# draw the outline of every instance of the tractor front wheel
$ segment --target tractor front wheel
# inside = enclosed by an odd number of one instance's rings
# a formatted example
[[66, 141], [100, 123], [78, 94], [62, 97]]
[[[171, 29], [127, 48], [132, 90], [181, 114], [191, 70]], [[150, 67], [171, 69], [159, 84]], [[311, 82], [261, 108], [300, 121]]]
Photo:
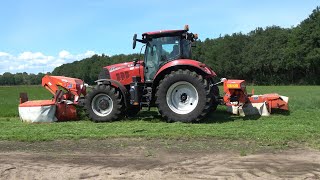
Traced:
[[188, 70], [177, 70], [179, 71], [174, 71], [167, 75], [165, 77], [160, 83], [157, 89], [156, 96], [157, 97], [156, 102], [158, 108], [161, 115], [170, 122], [175, 121], [185, 122], [189, 122], [198, 121], [205, 117], [211, 108], [212, 104], [212, 96], [210, 93], [209, 82], [200, 75], [195, 72]]
[[96, 122], [108, 122], [112, 121], [117, 120], [123, 115], [121, 115], [122, 109], [122, 104], [121, 95], [119, 91], [113, 87], [109, 85], [98, 85], [95, 87], [86, 95], [85, 100], [84, 108], [86, 112], [86, 113], [90, 119]]

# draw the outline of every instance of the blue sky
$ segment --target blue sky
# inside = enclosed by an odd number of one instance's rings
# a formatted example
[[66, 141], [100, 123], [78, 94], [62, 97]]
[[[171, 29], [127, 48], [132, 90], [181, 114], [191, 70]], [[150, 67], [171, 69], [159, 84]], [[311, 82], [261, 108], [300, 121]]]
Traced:
[[137, 32], [139, 36], [142, 32], [166, 29], [181, 29], [185, 24], [189, 24], [191, 31], [199, 34], [200, 39], [213, 38], [226, 34], [237, 32], [246, 33], [258, 27], [264, 27], [274, 25], [285, 27], [296, 26], [310, 14], [320, 4], [320, 0], [270, 0], [266, 1], [248, 0], [207, 0], [197, 1], [141, 0], [134, 1], [80, 0], [1, 0], [0, 5], [0, 74], [8, 71], [13, 73], [20, 72], [36, 73], [45, 71], [52, 71], [56, 66], [84, 58], [96, 53], [111, 55], [123, 53], [139, 53], [139, 48], [132, 50], [132, 35]]

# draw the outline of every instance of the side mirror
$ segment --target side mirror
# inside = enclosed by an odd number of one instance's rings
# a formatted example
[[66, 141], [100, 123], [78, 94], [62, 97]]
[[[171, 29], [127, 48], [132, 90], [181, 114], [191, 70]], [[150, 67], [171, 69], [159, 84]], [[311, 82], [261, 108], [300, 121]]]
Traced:
[[135, 67], [138, 62], [138, 59], [136, 58], [134, 58], [133, 60], [133, 64]]
[[137, 34], [134, 34], [133, 39], [133, 48], [134, 50], [136, 46]]

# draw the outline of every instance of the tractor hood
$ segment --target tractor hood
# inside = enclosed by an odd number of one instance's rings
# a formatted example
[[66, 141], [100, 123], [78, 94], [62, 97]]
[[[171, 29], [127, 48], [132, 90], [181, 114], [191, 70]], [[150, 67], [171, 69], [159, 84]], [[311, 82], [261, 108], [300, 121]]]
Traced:
[[[135, 76], [141, 76], [142, 80], [143, 78], [143, 66], [140, 64], [144, 61], [139, 61], [135, 64], [137, 65], [134, 65], [134, 62], [128, 62], [115, 64], [107, 66], [105, 66], [99, 76], [99, 79], [111, 79], [116, 80], [123, 84], [124, 85], [130, 84], [132, 81], [132, 77]], [[100, 78], [102, 77], [101, 74], [105, 75], [105, 78]]]
[[110, 65], [103, 68], [109, 69], [107, 70], [111, 73], [115, 71], [119, 71], [119, 70], [128, 68], [133, 67], [133, 62], [124, 62], [126, 63], [121, 63]]

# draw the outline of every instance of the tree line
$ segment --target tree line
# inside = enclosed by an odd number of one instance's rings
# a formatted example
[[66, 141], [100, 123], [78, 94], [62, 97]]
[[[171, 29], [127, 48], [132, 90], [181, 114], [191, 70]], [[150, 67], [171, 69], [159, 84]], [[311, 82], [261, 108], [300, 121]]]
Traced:
[[[196, 45], [193, 49], [193, 58], [207, 64], [221, 77], [243, 79], [250, 83], [261, 85], [294, 84], [320, 85], [320, 7], [317, 7], [308, 18], [295, 27], [287, 28], [282, 28], [278, 26], [272, 26], [264, 28], [257, 28], [247, 34], [237, 33], [226, 35], [213, 39], [208, 38], [203, 41], [197, 41]], [[132, 54], [126, 55], [122, 54], [113, 56], [97, 55], [78, 61], [60, 66], [54, 69], [52, 74], [57, 75], [61, 75], [79, 78], [90, 84], [93, 84], [102, 68], [102, 67], [113, 64], [127, 61], [131, 61], [135, 58], [139, 58], [139, 54]], [[5, 74], [0, 77], [0, 86], [2, 81], [1, 79]]]
[[13, 74], [9, 72], [7, 72], [2, 75], [0, 75], [0, 85], [37, 85], [41, 84], [42, 77], [46, 74], [43, 73], [39, 73], [37, 74], [29, 73], [31, 74], [25, 73], [27, 72]]
[[201, 60], [212, 67], [220, 76], [224, 76], [228, 78], [240, 78], [252, 83], [264, 85], [273, 84], [299, 84], [320, 85], [320, 9], [318, 6], [308, 18], [301, 22], [298, 26], [290, 28], [282, 28], [277, 26], [273, 26], [265, 28], [257, 28], [248, 34], [236, 33], [213, 39], [208, 39], [198, 44], [194, 51], [194, 58]]

